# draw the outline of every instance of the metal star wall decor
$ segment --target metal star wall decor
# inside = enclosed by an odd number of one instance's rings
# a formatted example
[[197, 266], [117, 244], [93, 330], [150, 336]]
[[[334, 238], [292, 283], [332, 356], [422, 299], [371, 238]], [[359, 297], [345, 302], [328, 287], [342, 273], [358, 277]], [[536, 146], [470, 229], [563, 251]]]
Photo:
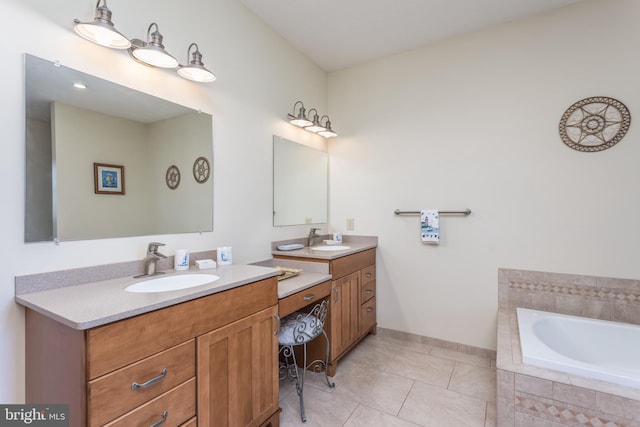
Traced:
[[181, 177], [180, 176], [180, 171], [178, 167], [172, 164], [167, 170], [166, 175], [166, 183], [169, 188], [173, 190], [179, 186]]
[[626, 134], [630, 126], [631, 117], [628, 109], [623, 103], [615, 99], [607, 97], [590, 97], [577, 102], [567, 109], [560, 120], [559, 131], [563, 142], [570, 147], [578, 151], [589, 152], [601, 151], [610, 148], [619, 142]]

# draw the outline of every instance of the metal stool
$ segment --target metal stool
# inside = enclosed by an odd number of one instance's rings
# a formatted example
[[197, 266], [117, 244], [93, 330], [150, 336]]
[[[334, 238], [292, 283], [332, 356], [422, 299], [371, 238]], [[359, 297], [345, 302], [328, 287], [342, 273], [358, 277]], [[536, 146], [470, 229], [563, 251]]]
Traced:
[[[284, 357], [284, 361], [280, 365], [280, 380], [287, 378], [292, 381], [296, 379], [296, 390], [299, 397], [301, 418], [302, 422], [307, 422], [304, 408], [303, 389], [304, 385], [305, 371], [314, 364], [316, 373], [324, 370], [325, 379], [330, 389], [336, 386], [330, 381], [327, 375], [327, 368], [330, 346], [328, 338], [323, 328], [328, 308], [328, 302], [325, 300], [320, 303], [316, 304], [309, 313], [295, 312], [281, 319], [279, 333], [279, 351]], [[322, 334], [326, 342], [326, 360], [315, 360], [307, 364], [307, 344]], [[303, 346], [303, 362], [301, 367], [298, 366], [294, 349], [295, 346]]]

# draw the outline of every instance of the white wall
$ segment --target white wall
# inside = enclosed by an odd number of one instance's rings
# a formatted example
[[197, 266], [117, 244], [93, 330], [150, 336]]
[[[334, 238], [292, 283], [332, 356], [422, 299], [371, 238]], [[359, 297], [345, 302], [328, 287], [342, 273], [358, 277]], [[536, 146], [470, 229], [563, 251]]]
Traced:
[[[639, 74], [640, 2], [633, 0], [586, 1], [587, 2], [331, 74], [329, 78], [329, 111], [340, 137], [330, 143], [330, 215], [332, 227], [344, 232], [346, 218], [355, 218], [355, 234], [378, 234], [378, 325], [486, 348], [494, 348], [497, 304], [497, 268], [502, 267], [630, 278], [640, 278], [640, 230], [638, 226], [640, 167], [640, 132], [636, 117], [640, 116]], [[628, 135], [615, 147], [600, 153], [582, 153], [564, 146], [557, 131], [560, 117], [569, 106], [580, 99], [603, 95], [625, 102], [633, 117]], [[424, 246], [419, 239], [419, 216], [395, 217], [392, 211], [425, 209], [473, 209], [471, 217], [441, 216], [441, 245]]]
[[[0, 180], [3, 184], [0, 229], [0, 259], [6, 260], [0, 272], [0, 367], [0, 403], [18, 403], [24, 400], [24, 312], [14, 301], [14, 276], [26, 274], [139, 259], [144, 257], [147, 242], [154, 240], [165, 242], [168, 254], [180, 247], [198, 251], [232, 244], [235, 262], [252, 262], [270, 257], [270, 241], [300, 236], [308, 227], [272, 228], [272, 134], [303, 141], [311, 138], [306, 131], [295, 129], [283, 120], [297, 99], [326, 112], [327, 75], [263, 25], [237, 1], [219, 0], [193, 0], [178, 3], [172, 2], [110, 0], [109, 4], [117, 28], [130, 37], [144, 38], [149, 24], [156, 21], [163, 35], [166, 48], [185, 63], [188, 44], [197, 42], [206, 65], [216, 73], [218, 80], [211, 84], [198, 84], [181, 79], [169, 71], [148, 68], [133, 62], [126, 53], [96, 46], [76, 36], [72, 29], [72, 19], [92, 20], [96, 0], [72, 0], [61, 2], [42, 0], [3, 0], [0, 4], [0, 23], [4, 36], [0, 38], [3, 66], [0, 72], [3, 90], [0, 106], [3, 122], [0, 132], [2, 144]], [[134, 88], [213, 115], [215, 120], [213, 175], [215, 184], [214, 211], [214, 229], [212, 233], [141, 237], [77, 242], [24, 244], [24, 196], [25, 148], [23, 53], [29, 53]]]

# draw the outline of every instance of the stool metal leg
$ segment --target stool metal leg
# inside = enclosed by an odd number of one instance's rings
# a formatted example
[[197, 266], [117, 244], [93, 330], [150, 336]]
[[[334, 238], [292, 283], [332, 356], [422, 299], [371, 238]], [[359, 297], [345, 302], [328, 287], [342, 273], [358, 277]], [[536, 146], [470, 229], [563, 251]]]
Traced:
[[[285, 359], [284, 366], [281, 365], [280, 372], [280, 380], [287, 378], [291, 380], [295, 379], [296, 383], [296, 392], [299, 398], [301, 419], [303, 423], [307, 422], [304, 406], [303, 392], [305, 375], [305, 369], [298, 366], [294, 349], [294, 346], [288, 345], [282, 345], [281, 351]], [[303, 355], [303, 361], [306, 365], [306, 342], [303, 346], [304, 350]]]
[[[305, 342], [303, 345], [303, 367], [301, 368], [302, 372], [301, 378], [299, 377], [297, 378], [296, 387], [298, 393], [299, 399], [301, 419], [304, 424], [307, 420], [304, 407], [304, 403], [303, 390], [305, 377], [307, 357], [307, 346]], [[295, 371], [298, 372], [298, 370]]]
[[328, 337], [326, 333], [323, 328], [322, 333], [326, 342], [326, 358], [324, 364], [324, 373], [325, 379], [330, 389], [331, 388], [335, 388], [335, 383], [331, 382], [330, 381], [328, 375], [328, 362], [330, 350], [330, 345]]

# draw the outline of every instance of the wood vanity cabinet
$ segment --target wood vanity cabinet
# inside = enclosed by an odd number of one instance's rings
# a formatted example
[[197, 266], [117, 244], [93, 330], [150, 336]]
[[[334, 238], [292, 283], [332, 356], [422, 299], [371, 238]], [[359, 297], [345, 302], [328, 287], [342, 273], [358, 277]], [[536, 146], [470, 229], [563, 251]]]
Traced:
[[277, 281], [274, 277], [87, 330], [74, 330], [30, 309], [26, 309], [26, 403], [70, 404], [70, 426], [148, 426], [163, 420], [162, 427], [177, 426], [199, 427], [238, 426], [278, 426], [278, 400]]
[[[335, 376], [338, 361], [363, 338], [369, 333], [376, 334], [376, 282], [375, 249], [369, 249], [364, 251], [331, 260], [321, 259], [313, 259], [317, 262], [327, 262], [329, 266], [329, 271], [332, 276], [329, 312], [328, 320], [324, 326], [329, 338], [330, 346], [329, 365], [327, 371], [330, 376]], [[324, 359], [326, 348], [323, 340], [313, 340], [309, 345], [310, 357]], [[277, 255], [273, 258], [288, 258], [287, 256]]]

